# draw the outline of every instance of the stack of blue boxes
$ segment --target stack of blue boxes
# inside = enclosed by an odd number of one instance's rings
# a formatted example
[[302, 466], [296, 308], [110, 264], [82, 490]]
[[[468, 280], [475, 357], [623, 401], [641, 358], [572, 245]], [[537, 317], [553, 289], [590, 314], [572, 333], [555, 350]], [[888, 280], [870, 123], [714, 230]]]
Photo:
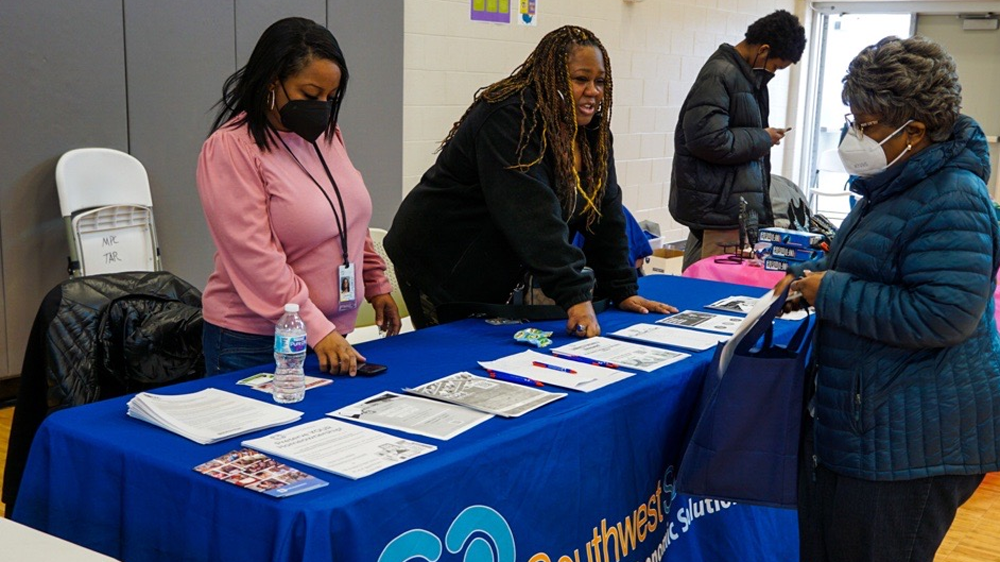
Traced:
[[823, 257], [826, 239], [820, 234], [775, 227], [761, 228], [759, 234], [759, 241], [763, 243], [769, 243], [770, 247], [763, 250], [764, 269], [772, 271], [786, 271], [791, 264], [817, 259]]

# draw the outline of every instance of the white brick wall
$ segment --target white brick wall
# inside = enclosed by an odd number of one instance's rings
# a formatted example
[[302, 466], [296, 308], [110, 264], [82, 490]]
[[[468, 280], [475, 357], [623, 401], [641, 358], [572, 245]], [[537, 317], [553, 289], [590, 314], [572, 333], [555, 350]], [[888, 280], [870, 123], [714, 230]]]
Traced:
[[[435, 158], [434, 149], [469, 105], [476, 90], [509, 74], [530, 52], [546, 32], [565, 24], [579, 25], [595, 32], [609, 51], [615, 85], [613, 123], [618, 176], [626, 205], [639, 218], [657, 221], [668, 240], [685, 238], [687, 230], [673, 221], [667, 209], [673, 148], [673, 132], [682, 102], [702, 65], [721, 43], [737, 44], [750, 23], [778, 8], [802, 15], [804, 0], [647, 0], [630, 5], [621, 0], [539, 0], [538, 27], [481, 23], [469, 21], [470, 0], [405, 0], [403, 196], [413, 187]], [[771, 82], [771, 121], [774, 126], [795, 126], [783, 117], [788, 113], [789, 72], [784, 71]], [[774, 171], [783, 171], [783, 157], [788, 148], [772, 153]], [[512, 10], [516, 10], [517, 0], [511, 0]]]

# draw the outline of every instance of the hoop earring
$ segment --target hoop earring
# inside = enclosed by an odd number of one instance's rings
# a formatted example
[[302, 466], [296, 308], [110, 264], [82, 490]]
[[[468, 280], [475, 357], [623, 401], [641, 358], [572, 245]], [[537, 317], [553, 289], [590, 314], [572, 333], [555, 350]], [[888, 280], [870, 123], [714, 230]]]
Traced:
[[273, 88], [269, 91], [268, 100], [268, 104], [270, 108], [270, 110], [274, 110], [275, 106], [275, 100], [276, 96]]
[[564, 102], [565, 102], [565, 98], [563, 93], [562, 92], [557, 90], [557, 93], [560, 99]]

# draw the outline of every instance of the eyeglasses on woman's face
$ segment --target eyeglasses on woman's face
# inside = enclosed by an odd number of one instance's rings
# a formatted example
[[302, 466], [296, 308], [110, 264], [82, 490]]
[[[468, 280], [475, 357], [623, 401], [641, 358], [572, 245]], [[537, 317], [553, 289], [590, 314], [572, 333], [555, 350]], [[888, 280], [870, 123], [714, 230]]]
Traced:
[[854, 115], [850, 113], [845, 114], [845, 119], [848, 129], [848, 133], [852, 134], [860, 140], [864, 137], [864, 128], [878, 124], [880, 120], [876, 119], [861, 123], [856, 123]]

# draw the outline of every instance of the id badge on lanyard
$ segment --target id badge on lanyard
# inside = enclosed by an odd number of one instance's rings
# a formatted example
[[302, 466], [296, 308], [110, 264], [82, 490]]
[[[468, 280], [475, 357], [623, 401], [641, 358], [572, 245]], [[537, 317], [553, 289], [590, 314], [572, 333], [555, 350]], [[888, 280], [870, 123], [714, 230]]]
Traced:
[[338, 287], [340, 288], [339, 295], [339, 311], [350, 310], [356, 308], [355, 268], [353, 263], [342, 264], [338, 268]]

